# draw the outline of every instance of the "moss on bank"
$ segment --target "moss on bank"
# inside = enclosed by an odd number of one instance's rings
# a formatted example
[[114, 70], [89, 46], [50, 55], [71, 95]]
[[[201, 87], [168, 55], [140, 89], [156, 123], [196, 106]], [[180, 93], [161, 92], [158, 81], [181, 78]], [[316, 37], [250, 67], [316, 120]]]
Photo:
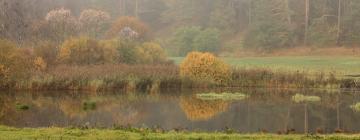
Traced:
[[276, 139], [285, 140], [292, 139], [296, 140], [317, 139], [330, 139], [334, 140], [341, 139], [360, 139], [360, 135], [347, 135], [343, 134], [323, 135], [286, 135], [264, 134], [237, 134], [215, 133], [206, 133], [184, 132], [177, 132], [173, 131], [169, 132], [152, 132], [148, 130], [143, 130], [139, 129], [133, 130], [122, 130], [100, 129], [85, 129], [87, 130], [64, 128], [41, 128], [35, 129], [25, 128], [21, 129], [8, 127], [4, 126], [0, 126], [0, 139], [3, 140], [34, 139], [55, 140], [64, 140], [68, 139], [75, 140], [84, 140], [115, 139], [180, 139], [217, 139], [221, 140], [226, 139], [232, 140], [245, 139], [256, 139], [263, 140]]

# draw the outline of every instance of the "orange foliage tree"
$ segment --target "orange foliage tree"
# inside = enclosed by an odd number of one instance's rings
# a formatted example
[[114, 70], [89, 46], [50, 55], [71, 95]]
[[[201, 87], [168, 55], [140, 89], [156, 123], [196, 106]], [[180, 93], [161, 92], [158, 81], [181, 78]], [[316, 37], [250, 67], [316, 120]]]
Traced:
[[228, 81], [230, 80], [231, 72], [230, 66], [229, 66], [219, 59], [212, 54], [210, 53], [192, 52], [187, 55], [187, 56], [180, 66], [180, 72], [181, 76], [190, 78], [196, 80], [202, 80], [207, 81], [214, 82], [218, 84], [224, 84]]
[[118, 37], [121, 31], [126, 28], [129, 28], [135, 31], [138, 35], [138, 39], [145, 40], [149, 38], [149, 30], [148, 26], [138, 19], [134, 17], [130, 17], [126, 16], [125, 17], [121, 17], [115, 21], [108, 32], [108, 36], [111, 38]]

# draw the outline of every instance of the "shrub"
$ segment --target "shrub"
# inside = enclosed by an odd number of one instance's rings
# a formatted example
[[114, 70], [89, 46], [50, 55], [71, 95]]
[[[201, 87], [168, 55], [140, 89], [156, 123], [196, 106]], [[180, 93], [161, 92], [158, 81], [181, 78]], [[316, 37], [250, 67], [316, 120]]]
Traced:
[[103, 33], [110, 19], [110, 15], [106, 12], [100, 10], [88, 9], [83, 11], [82, 11], [80, 15], [79, 20], [82, 26], [82, 28], [88, 36], [89, 36], [97, 38], [99, 35], [99, 33]]
[[110, 40], [102, 41], [102, 44], [107, 47], [113, 49], [113, 53], [116, 53], [117, 56], [116, 57], [115, 62], [119, 63], [130, 64], [135, 64], [139, 63], [143, 61], [141, 56], [144, 55], [141, 48], [139, 47], [137, 47], [137, 42], [125, 40], [115, 39], [114, 40]]
[[116, 56], [113, 54], [108, 54], [115, 51], [111, 48], [109, 47], [100, 46], [102, 45], [98, 41], [91, 39], [83, 37], [81, 38], [71, 39], [64, 42], [62, 46], [61, 47], [60, 52], [58, 58], [61, 62], [69, 64], [77, 64], [81, 65], [111, 63], [114, 59], [115, 61]]
[[144, 43], [142, 46], [143, 51], [147, 61], [145, 62], [150, 63], [156, 63], [158, 64], [166, 62], [167, 60], [165, 51], [162, 49], [160, 45], [155, 43], [149, 42], [148, 43]]
[[46, 70], [47, 66], [47, 64], [42, 57], [37, 57], [36, 59], [35, 57], [34, 63], [35, 69], [39, 71], [43, 71]]
[[28, 78], [29, 74], [31, 71], [31, 63], [27, 60], [31, 60], [31, 54], [28, 53], [29, 51], [22, 50], [17, 48], [16, 45], [8, 41], [4, 40], [0, 40], [0, 84], [3, 84], [10, 81], [19, 81], [23, 79]]
[[57, 55], [58, 55], [58, 48], [50, 43], [51, 42], [41, 42], [40, 45], [34, 48], [34, 52], [36, 56], [42, 58], [44, 62], [48, 65], [52, 65], [55, 64]]
[[208, 53], [193, 52], [189, 54], [188, 54], [184, 61], [181, 63], [180, 68], [180, 72], [181, 76], [188, 77], [195, 80], [202, 80], [206, 81], [207, 80], [211, 82], [214, 82], [218, 84], [224, 84], [229, 81], [231, 73], [230, 67], [222, 61], [220, 60], [212, 54]]
[[137, 33], [138, 35], [138, 39], [143, 40], [145, 40], [149, 38], [150, 36], [148, 27], [143, 22], [138, 19], [134, 17], [130, 17], [126, 16], [124, 17], [120, 17], [117, 21], [113, 23], [109, 31], [108, 32], [108, 36], [111, 38], [118, 38], [120, 34], [120, 32], [124, 30], [125, 29], [130, 29]]

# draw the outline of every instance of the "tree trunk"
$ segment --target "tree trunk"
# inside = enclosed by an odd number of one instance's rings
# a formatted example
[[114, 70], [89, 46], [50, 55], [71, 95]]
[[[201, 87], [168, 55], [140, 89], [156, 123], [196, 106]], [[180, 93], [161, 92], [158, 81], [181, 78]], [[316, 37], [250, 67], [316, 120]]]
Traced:
[[290, 5], [289, 0], [285, 0], [287, 17], [288, 24], [290, 27], [292, 22], [291, 19], [292, 21], [291, 17], [290, 10]]
[[337, 129], [340, 129], [341, 125], [340, 127], [340, 98], [338, 93], [337, 98]]
[[308, 134], [308, 110], [307, 105], [308, 107], [307, 103], [305, 103], [304, 108], [304, 133], [307, 134]]
[[135, 17], [138, 18], [139, 18], [139, 0], [135, 0]]
[[120, 4], [120, 14], [121, 16], [125, 16], [126, 14], [126, 4], [125, 0], [119, 0]]
[[249, 21], [248, 26], [250, 27], [252, 23], [252, 0], [249, 0], [249, 10], [248, 8], [249, 12], [248, 14], [249, 20], [248, 18]]
[[308, 42], [308, 37], [307, 39], [308, 35], [307, 37], [308, 32], [309, 18], [309, 0], [305, 0], [305, 26], [304, 41], [304, 45], [306, 46]]
[[342, 3], [342, 0], [338, 0], [338, 16], [337, 31], [337, 45], [339, 46], [341, 43], [340, 37], [341, 33], [341, 17], [342, 11], [341, 13], [342, 9], [341, 7]]

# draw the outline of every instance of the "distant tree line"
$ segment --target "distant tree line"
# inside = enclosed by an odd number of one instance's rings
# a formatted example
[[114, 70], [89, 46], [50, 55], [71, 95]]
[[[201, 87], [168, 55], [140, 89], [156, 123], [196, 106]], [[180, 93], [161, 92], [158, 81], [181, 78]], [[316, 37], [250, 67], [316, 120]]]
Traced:
[[[0, 0], [0, 37], [8, 39], [20, 44], [27, 44], [32, 41], [47, 38], [56, 38], [58, 44], [66, 38], [80, 33], [95, 38], [104, 38], [111, 33], [106, 32], [112, 23], [116, 22], [117, 17], [124, 16], [130, 16], [144, 21], [154, 33], [145, 35], [151, 37], [156, 36], [164, 40], [170, 40], [166, 45], [174, 54], [183, 56], [189, 51], [207, 51], [216, 53], [220, 51], [224, 41], [235, 38], [240, 39], [243, 48], [258, 48], [268, 50], [279, 48], [299, 46], [317, 46], [321, 47], [334, 46], [360, 46], [360, 2], [356, 0], [105, 0], [8, 0]], [[63, 14], [64, 18], [68, 18], [67, 23], [58, 23], [51, 18], [57, 14]], [[193, 35], [192, 39], [181, 42], [185, 34], [181, 35], [181, 31], [187, 31], [187, 35]], [[54, 10], [63, 9], [58, 13], [50, 12]], [[50, 26], [56, 27], [59, 29], [47, 28]], [[215, 41], [211, 43], [205, 43], [209, 40]], [[46, 27], [44, 24], [53, 24]], [[188, 45], [185, 49], [183, 45]]]

